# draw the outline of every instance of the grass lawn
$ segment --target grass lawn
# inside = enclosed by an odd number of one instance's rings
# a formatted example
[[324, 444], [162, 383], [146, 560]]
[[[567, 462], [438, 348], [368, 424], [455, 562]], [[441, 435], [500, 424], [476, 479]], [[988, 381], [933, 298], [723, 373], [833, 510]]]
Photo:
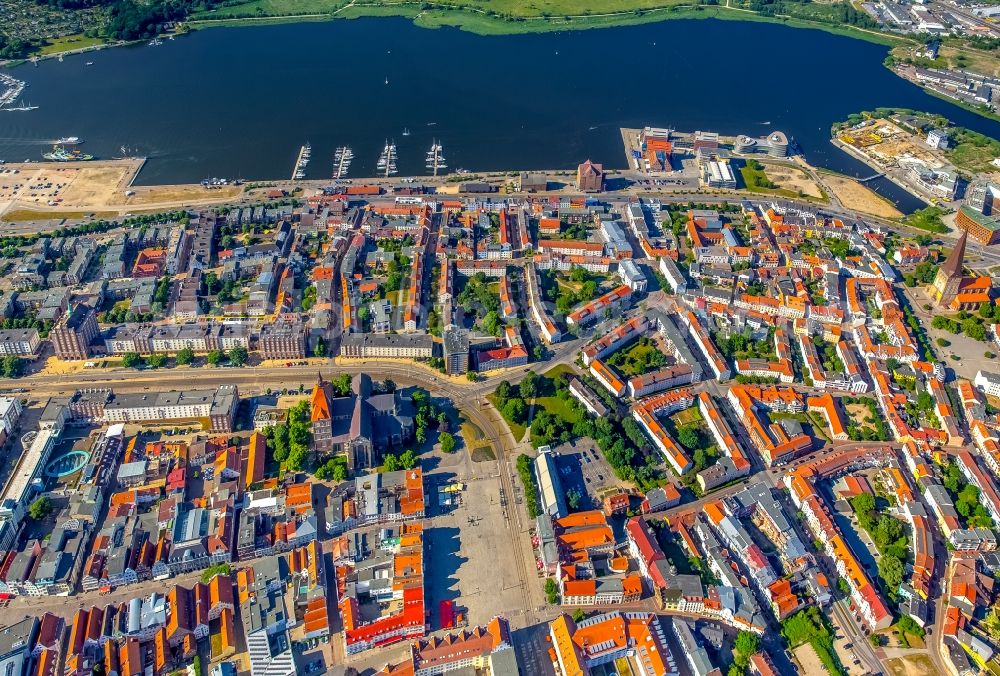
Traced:
[[479, 462], [496, 459], [492, 446], [486, 438], [479, 427], [464, 417], [461, 417], [460, 432], [473, 462]]
[[973, 173], [988, 171], [995, 168], [991, 163], [994, 158], [1000, 155], [1000, 141], [977, 135], [968, 135], [968, 139], [962, 132], [957, 132], [957, 145], [947, 153], [948, 157], [958, 168]]
[[416, 26], [427, 28], [452, 27], [482, 35], [522, 34], [643, 24], [671, 19], [697, 19], [702, 18], [779, 23], [793, 27], [814, 28], [879, 44], [896, 45], [903, 43], [903, 39], [887, 34], [861, 30], [830, 20], [830, 10], [819, 4], [793, 8], [797, 16], [765, 17], [754, 12], [721, 6], [696, 5], [690, 0], [458, 0], [444, 4], [414, 0], [358, 0], [357, 4], [348, 4], [347, 0], [250, 0], [248, 2], [197, 13], [192, 18], [193, 22], [208, 21], [212, 25], [234, 25], [242, 20], [332, 14], [339, 18], [399, 16], [413, 19]]
[[9, 222], [55, 220], [78, 220], [91, 216], [102, 219], [116, 217], [119, 212], [111, 211], [50, 211], [26, 209], [15, 209], [7, 212], [3, 214], [0, 220]]
[[192, 18], [196, 20], [230, 18], [235, 18], [321, 14], [330, 14], [348, 4], [348, 0], [252, 0], [248, 2], [228, 6], [218, 7], [215, 12], [209, 11], [197, 12]]
[[573, 376], [577, 375], [575, 370], [570, 364], [560, 364], [550, 369], [543, 374], [545, 378], [554, 379], [564, 373]]
[[746, 166], [740, 169], [741, 174], [747, 191], [755, 193], [775, 195], [792, 198], [798, 198], [798, 192], [777, 187], [773, 188], [763, 187], [760, 183], [766, 183], [767, 179], [766, 174], [763, 170], [756, 170]]
[[574, 423], [580, 418], [576, 411], [571, 410], [566, 401], [555, 396], [548, 396], [535, 399], [536, 410], [540, 407], [549, 413], [566, 421]]
[[680, 428], [692, 424], [700, 423], [703, 420], [698, 407], [690, 407], [690, 408], [682, 410], [670, 416], [676, 428]]
[[93, 37], [88, 37], [82, 34], [73, 34], [55, 38], [49, 38], [46, 42], [39, 50], [39, 55], [46, 55], [95, 46], [104, 44], [104, 39]]

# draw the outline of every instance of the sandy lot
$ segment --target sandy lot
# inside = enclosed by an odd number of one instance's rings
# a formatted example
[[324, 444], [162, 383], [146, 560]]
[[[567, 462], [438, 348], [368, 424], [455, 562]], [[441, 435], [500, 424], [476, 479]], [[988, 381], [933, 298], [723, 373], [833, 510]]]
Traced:
[[208, 200], [215, 201], [222, 201], [231, 199], [242, 193], [242, 186], [224, 186], [219, 188], [207, 189], [200, 185], [194, 184], [192, 185], [175, 185], [131, 188], [136, 194], [123, 198], [123, 203], [132, 206], [138, 206], [171, 203], [185, 203]]
[[767, 177], [781, 188], [800, 193], [806, 197], [821, 198], [823, 194], [821, 188], [803, 170], [783, 164], [763, 163]]
[[846, 207], [864, 213], [885, 218], [898, 218], [902, 216], [901, 212], [890, 202], [873, 191], [854, 180], [846, 177], [826, 175], [822, 178], [827, 186], [842, 203]]
[[893, 676], [928, 676], [935, 673], [935, 669], [929, 657], [925, 655], [913, 655], [913, 656], [902, 658], [894, 658], [885, 661], [885, 665]]
[[9, 163], [0, 168], [0, 210], [14, 202], [27, 206], [50, 207], [54, 209], [72, 209], [100, 207], [118, 200], [116, 194], [130, 183], [142, 165], [141, 160], [119, 160], [121, 161], [60, 163]]
[[[57, 163], [9, 163], [0, 167], [0, 213], [8, 220], [36, 220], [46, 217], [82, 218], [94, 212], [109, 212], [113, 214], [136, 209], [167, 209], [189, 204], [212, 204], [231, 200], [243, 192], [242, 186], [226, 186], [209, 189], [197, 184], [139, 187], [129, 188], [142, 165], [142, 159], [125, 160]], [[134, 194], [126, 196], [126, 190], [131, 190]]]
[[819, 659], [815, 651], [809, 643], [806, 643], [793, 650], [793, 655], [800, 668], [799, 673], [804, 674], [818, 674], [825, 673], [825, 668]]

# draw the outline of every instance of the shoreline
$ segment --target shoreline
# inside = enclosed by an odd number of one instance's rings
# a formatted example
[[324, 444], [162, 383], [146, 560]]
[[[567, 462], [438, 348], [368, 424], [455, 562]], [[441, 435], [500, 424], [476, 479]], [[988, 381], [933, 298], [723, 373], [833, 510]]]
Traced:
[[[751, 10], [731, 7], [729, 3], [712, 5], [694, 4], [676, 4], [653, 8], [595, 14], [504, 18], [471, 8], [405, 0], [392, 4], [373, 4], [357, 3], [353, 1], [333, 11], [266, 16], [233, 16], [213, 18], [206, 14], [180, 22], [174, 31], [161, 34], [158, 38], [183, 36], [193, 31], [219, 27], [238, 27], [370, 18], [400, 18], [410, 20], [415, 26], [431, 30], [448, 27], [483, 36], [531, 34], [623, 27], [677, 20], [716, 19], [726, 21], [762, 22], [796, 28], [817, 30], [888, 47], [891, 55], [893, 48], [919, 44], [912, 37], [847, 25], [815, 21], [789, 15], [764, 16]], [[138, 40], [119, 40], [84, 47], [33, 55], [24, 59], [0, 61], [0, 68], [12, 69], [30, 63], [119, 47], [143, 44], [146, 38]], [[903, 76], [893, 67], [882, 64], [896, 76], [918, 87], [926, 93], [989, 120], [1000, 121], [1000, 114], [991, 113], [943, 95], [924, 85]]]
[[676, 4], [653, 8], [595, 14], [501, 18], [470, 8], [457, 8], [450, 5], [405, 0], [392, 4], [368, 4], [352, 2], [332, 12], [260, 16], [227, 16], [213, 18], [207, 13], [185, 21], [184, 25], [192, 30], [216, 27], [230, 27], [304, 21], [323, 21], [366, 18], [409, 18], [418, 27], [429, 29], [450, 27], [483, 36], [543, 33], [620, 27], [685, 19], [712, 19], [769, 23], [797, 28], [816, 29], [891, 47], [916, 43], [911, 39], [877, 31], [805, 19], [788, 15], [764, 16], [750, 10], [722, 5]]

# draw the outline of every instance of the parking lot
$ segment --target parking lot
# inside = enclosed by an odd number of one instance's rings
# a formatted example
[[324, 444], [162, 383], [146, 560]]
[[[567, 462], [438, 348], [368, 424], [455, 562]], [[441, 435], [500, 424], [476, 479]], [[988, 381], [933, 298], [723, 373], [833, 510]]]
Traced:
[[[559, 446], [555, 449], [561, 482], [565, 491], [575, 489], [585, 496], [589, 496], [591, 502], [589, 507], [598, 508], [603, 495], [622, 486], [592, 439], [583, 438]], [[580, 508], [588, 507], [585, 501]]]

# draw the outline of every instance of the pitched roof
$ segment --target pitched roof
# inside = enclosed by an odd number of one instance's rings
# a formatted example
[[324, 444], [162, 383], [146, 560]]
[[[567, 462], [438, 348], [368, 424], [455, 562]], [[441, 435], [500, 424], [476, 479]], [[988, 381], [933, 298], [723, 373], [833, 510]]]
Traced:
[[967, 237], [967, 231], [963, 230], [957, 244], [939, 270], [948, 277], [962, 276]]

